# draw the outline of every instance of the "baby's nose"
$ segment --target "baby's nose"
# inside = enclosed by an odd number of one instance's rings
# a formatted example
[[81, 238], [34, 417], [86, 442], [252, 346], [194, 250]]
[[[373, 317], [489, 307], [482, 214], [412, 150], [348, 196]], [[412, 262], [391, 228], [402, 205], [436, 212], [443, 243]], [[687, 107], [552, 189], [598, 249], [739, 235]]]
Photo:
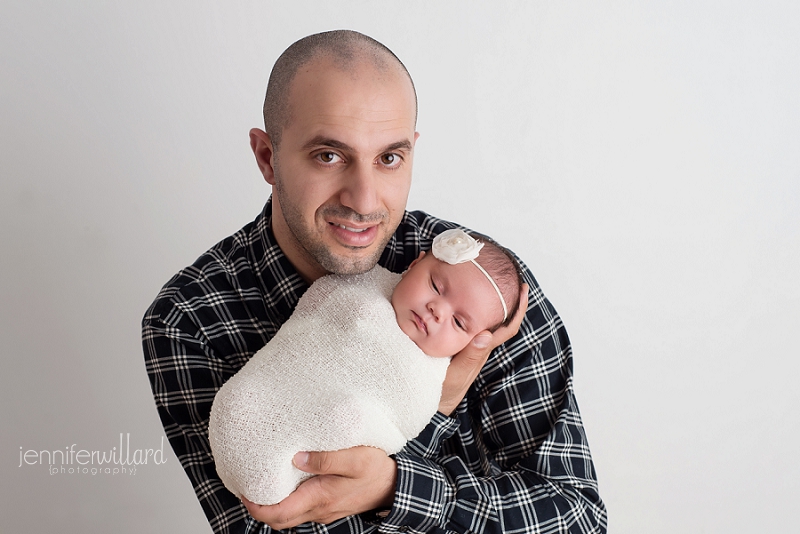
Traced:
[[439, 322], [443, 315], [441, 306], [432, 301], [428, 305], [428, 309], [434, 318], [435, 321]]

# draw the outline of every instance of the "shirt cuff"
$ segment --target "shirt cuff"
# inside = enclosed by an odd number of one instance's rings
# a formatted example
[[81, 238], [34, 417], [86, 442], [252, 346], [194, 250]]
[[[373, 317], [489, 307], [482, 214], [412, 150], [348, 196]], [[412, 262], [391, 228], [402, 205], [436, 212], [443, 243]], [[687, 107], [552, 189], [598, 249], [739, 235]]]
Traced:
[[424, 430], [415, 438], [406, 443], [401, 452], [406, 454], [420, 457], [428, 459], [432, 459], [437, 457], [443, 441], [453, 435], [459, 426], [459, 422], [455, 419], [445, 415], [440, 412], [436, 412], [431, 420]]
[[431, 531], [434, 527], [442, 525], [445, 521], [447, 503], [451, 501], [455, 490], [441, 466], [429, 460], [400, 452], [395, 457], [397, 465], [397, 485], [392, 509], [379, 528], [379, 532], [387, 534], [400, 533], [423, 533]]

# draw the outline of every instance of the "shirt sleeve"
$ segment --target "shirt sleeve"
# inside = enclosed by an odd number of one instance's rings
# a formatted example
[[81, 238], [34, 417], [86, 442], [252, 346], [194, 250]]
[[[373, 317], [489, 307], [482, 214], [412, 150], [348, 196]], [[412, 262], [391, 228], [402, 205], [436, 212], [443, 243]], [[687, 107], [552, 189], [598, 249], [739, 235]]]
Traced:
[[529, 272], [525, 271], [525, 278], [530, 287], [528, 312], [518, 334], [495, 351], [452, 418], [437, 414], [422, 434], [395, 456], [397, 464], [397, 486], [393, 507], [380, 528], [380, 532], [476, 532], [605, 533], [607, 524], [606, 509], [598, 494], [596, 477], [573, 389], [571, 349], [563, 324]]
[[207, 436], [207, 428], [211, 405], [217, 390], [231, 374], [223, 360], [219, 359], [199, 331], [185, 315], [174, 308], [167, 312], [162, 302], [144, 316], [142, 337], [146, 366], [158, 413], [170, 443], [190, 481], [212, 529], [216, 533], [258, 532], [247, 527], [254, 522], [238, 499], [226, 489], [217, 475]]
[[[208, 422], [214, 397], [222, 384], [238, 370], [237, 364], [229, 362], [220, 356], [202, 329], [197, 326], [191, 310], [184, 312], [165, 298], [155, 303], [144, 317], [142, 338], [146, 365], [157, 409], [168, 439], [192, 486], [213, 531], [218, 534], [267, 534], [276, 532], [265, 524], [252, 518], [244, 506], [224, 485], [217, 474], [208, 438]], [[351, 516], [323, 528], [329, 534], [369, 533], [376, 530], [376, 524], [370, 524], [368, 516]], [[284, 532], [296, 534], [310, 534], [319, 532], [320, 524], [306, 523]]]

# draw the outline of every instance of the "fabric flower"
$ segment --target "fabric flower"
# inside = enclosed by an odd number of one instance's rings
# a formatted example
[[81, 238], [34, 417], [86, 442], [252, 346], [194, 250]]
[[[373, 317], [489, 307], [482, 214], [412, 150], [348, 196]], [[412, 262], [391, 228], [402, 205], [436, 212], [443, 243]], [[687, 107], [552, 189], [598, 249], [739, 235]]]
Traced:
[[433, 241], [431, 252], [438, 259], [452, 265], [476, 259], [483, 245], [461, 229], [449, 229], [436, 236]]

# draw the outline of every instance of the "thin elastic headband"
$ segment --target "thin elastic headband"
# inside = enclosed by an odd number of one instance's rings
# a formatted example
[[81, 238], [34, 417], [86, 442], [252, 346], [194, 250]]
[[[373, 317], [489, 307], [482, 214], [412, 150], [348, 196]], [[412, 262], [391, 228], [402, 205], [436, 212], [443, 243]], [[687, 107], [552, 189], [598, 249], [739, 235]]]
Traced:
[[507, 318], [507, 312], [508, 314], [507, 306], [501, 292], [499, 288], [493, 279], [486, 270], [473, 259], [469, 261], [474, 264], [486, 277], [496, 292], [501, 302], [504, 314], [503, 319], [503, 323]]

